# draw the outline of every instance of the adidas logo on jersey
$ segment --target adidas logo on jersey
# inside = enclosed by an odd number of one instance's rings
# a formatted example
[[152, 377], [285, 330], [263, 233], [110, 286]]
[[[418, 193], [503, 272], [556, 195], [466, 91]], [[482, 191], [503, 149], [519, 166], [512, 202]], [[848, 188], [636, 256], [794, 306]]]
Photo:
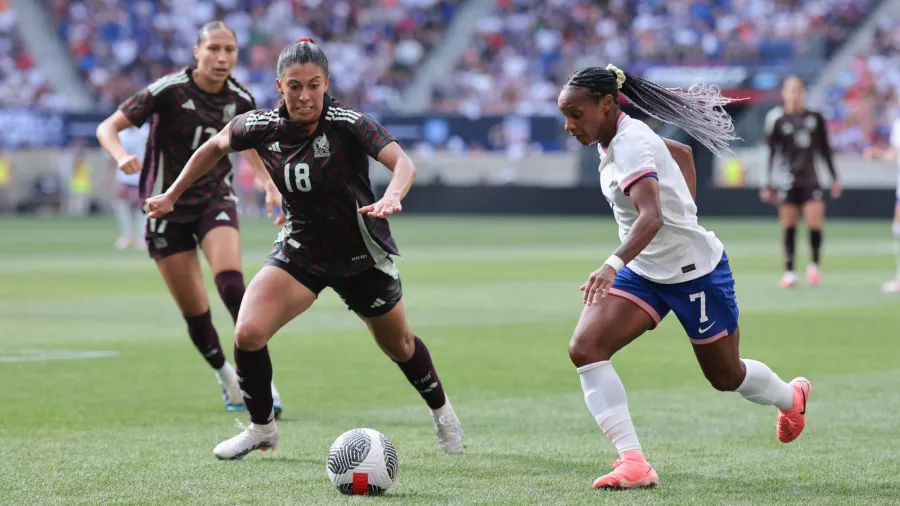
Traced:
[[313, 144], [314, 154], [314, 158], [321, 158], [330, 157], [330, 146], [327, 138], [324, 133], [317, 138], [316, 138]]
[[280, 153], [281, 153], [281, 149], [279, 143], [280, 142], [276, 142], [271, 144], [268, 146], [269, 151]]
[[190, 110], [196, 110], [195, 104], [194, 103], [192, 99], [189, 99], [189, 100], [182, 104], [182, 108]]
[[215, 220], [218, 221], [230, 221], [230, 218], [226, 211], [222, 211], [216, 216]]

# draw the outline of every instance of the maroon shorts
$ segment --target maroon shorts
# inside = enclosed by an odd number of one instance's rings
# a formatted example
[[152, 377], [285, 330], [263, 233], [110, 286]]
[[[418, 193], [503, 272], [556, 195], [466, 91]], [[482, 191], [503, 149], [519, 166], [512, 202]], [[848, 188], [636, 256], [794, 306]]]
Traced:
[[200, 243], [208, 232], [219, 226], [227, 226], [239, 229], [238, 213], [234, 207], [229, 209], [212, 211], [201, 216], [198, 220], [185, 223], [178, 223], [170, 222], [162, 218], [146, 220], [146, 229], [145, 238], [149, 255], [152, 259], [160, 259], [178, 253], [195, 249]]
[[822, 201], [824, 197], [823, 191], [818, 187], [811, 186], [809, 187], [792, 187], [787, 190], [782, 190], [779, 194], [779, 198], [782, 204], [791, 204], [797, 206], [802, 206], [809, 202], [816, 201]]

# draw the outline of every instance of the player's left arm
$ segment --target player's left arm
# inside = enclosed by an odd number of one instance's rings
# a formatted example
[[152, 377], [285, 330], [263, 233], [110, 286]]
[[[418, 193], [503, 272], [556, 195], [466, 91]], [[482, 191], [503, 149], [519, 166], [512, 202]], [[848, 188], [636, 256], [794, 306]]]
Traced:
[[692, 148], [688, 145], [670, 139], [662, 138], [665, 144], [673, 158], [678, 165], [681, 172], [686, 182], [692, 198], [696, 201], [696, 170], [692, 154]]
[[826, 163], [829, 172], [832, 178], [832, 198], [838, 198], [842, 192], [842, 188], [838, 178], [833, 159], [833, 151], [830, 142], [824, 117], [820, 114], [816, 112], [816, 117], [817, 125], [815, 131], [815, 135], [819, 150]]
[[380, 162], [392, 172], [392, 178], [381, 199], [375, 203], [361, 207], [358, 211], [361, 214], [367, 214], [372, 217], [383, 218], [402, 210], [401, 200], [406, 196], [414, 181], [417, 171], [415, 165], [393, 136], [388, 133], [384, 127], [367, 115], [361, 115], [360, 119], [354, 123], [353, 132], [362, 144], [368, 155]]

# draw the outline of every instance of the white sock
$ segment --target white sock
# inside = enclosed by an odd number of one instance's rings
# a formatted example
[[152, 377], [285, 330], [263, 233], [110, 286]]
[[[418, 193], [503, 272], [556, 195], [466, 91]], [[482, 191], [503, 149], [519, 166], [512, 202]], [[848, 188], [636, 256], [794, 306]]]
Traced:
[[224, 365], [220, 368], [215, 370], [215, 374], [218, 380], [221, 385], [230, 385], [238, 381], [238, 377], [235, 369], [230, 363], [226, 361]]
[[121, 236], [131, 236], [132, 232], [131, 211], [129, 202], [127, 200], [117, 199], [114, 203], [113, 207], [115, 215], [120, 227]]
[[793, 405], [794, 391], [792, 387], [777, 376], [769, 367], [762, 363], [751, 359], [741, 359], [745, 366], [746, 375], [743, 381], [735, 391], [749, 401], [763, 405], [774, 405], [781, 409], [788, 409]]
[[602, 361], [582, 366], [577, 369], [584, 393], [586, 405], [604, 433], [613, 443], [621, 456], [627, 451], [642, 451], [627, 405], [627, 398], [623, 383], [617, 374], [610, 361]]
[[896, 279], [900, 280], [900, 222], [895, 221], [892, 227], [894, 239], [896, 257], [897, 261], [897, 268]]

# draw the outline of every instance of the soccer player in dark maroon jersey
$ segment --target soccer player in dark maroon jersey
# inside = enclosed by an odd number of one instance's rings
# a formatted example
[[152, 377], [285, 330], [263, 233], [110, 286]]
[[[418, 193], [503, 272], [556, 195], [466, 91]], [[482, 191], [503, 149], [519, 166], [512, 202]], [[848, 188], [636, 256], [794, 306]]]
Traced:
[[[161, 193], [171, 185], [196, 149], [236, 116], [255, 108], [254, 98], [229, 74], [236, 63], [238, 50], [235, 34], [221, 21], [213, 21], [201, 27], [194, 51], [197, 64], [160, 78], [125, 101], [118, 110], [99, 125], [96, 138], [126, 174], [140, 173], [140, 192], [143, 199]], [[241, 265], [241, 247], [235, 196], [232, 190], [233, 171], [229, 159], [221, 159], [211, 171], [180, 195], [173, 212], [164, 219], [151, 218], [146, 221], [146, 240], [149, 251], [187, 323], [190, 338], [215, 372], [221, 387], [226, 410], [234, 411], [244, 410], [235, 369], [227, 362], [211, 319], [209, 302], [196, 249], [199, 243], [212, 270], [220, 296], [236, 322], [245, 289]], [[119, 138], [119, 131], [142, 125], [150, 120], [150, 131], [143, 163], [124, 149]], [[267, 182], [267, 202], [280, 202], [280, 195], [255, 152], [247, 152], [248, 160], [261, 181]], [[279, 413], [282, 406], [272, 384], [273, 391]]]
[[[462, 427], [448, 399], [425, 344], [409, 330], [404, 311], [400, 278], [390, 256], [398, 252], [385, 217], [402, 210], [401, 201], [411, 186], [417, 169], [395, 139], [371, 117], [337, 102], [327, 94], [329, 82], [328, 61], [322, 49], [310, 39], [303, 39], [281, 51], [277, 65], [277, 86], [283, 101], [275, 110], [259, 110], [240, 115], [196, 152], [167, 192], [147, 201], [150, 218], [160, 219], [173, 210], [173, 206], [194, 181], [203, 178], [228, 152], [254, 150], [261, 155], [268, 171], [284, 198], [284, 209], [288, 224], [284, 227], [264, 267], [251, 282], [236, 325], [235, 358], [245, 403], [252, 422], [242, 433], [219, 444], [213, 451], [219, 459], [237, 459], [254, 450], [275, 447], [278, 438], [268, 386], [273, 372], [266, 343], [283, 326], [309, 308], [323, 289], [331, 286], [364, 321], [381, 349], [392, 358], [429, 406], [440, 446], [447, 453], [461, 452], [463, 445]], [[369, 181], [369, 157], [375, 158], [394, 173], [382, 199], [375, 200]]]
[[[819, 181], [815, 160], [817, 156], [823, 157], [831, 176], [831, 196], [835, 199], [839, 197], [842, 189], [835, 169], [825, 121], [821, 114], [807, 109], [805, 103], [805, 86], [797, 76], [790, 76], [783, 84], [782, 95], [784, 102], [784, 112], [767, 126], [767, 143], [770, 149], [769, 166], [769, 184], [761, 188], [760, 199], [778, 205], [783, 234], [785, 272], [780, 282], [781, 286], [786, 288], [794, 286], [797, 280], [794, 269], [795, 231], [801, 209], [809, 231], [812, 254], [812, 261], [807, 268], [807, 280], [811, 286], [818, 286], [820, 279], [819, 266], [825, 210], [824, 196]], [[779, 182], [772, 182], [772, 173], [777, 158], [781, 167]]]

